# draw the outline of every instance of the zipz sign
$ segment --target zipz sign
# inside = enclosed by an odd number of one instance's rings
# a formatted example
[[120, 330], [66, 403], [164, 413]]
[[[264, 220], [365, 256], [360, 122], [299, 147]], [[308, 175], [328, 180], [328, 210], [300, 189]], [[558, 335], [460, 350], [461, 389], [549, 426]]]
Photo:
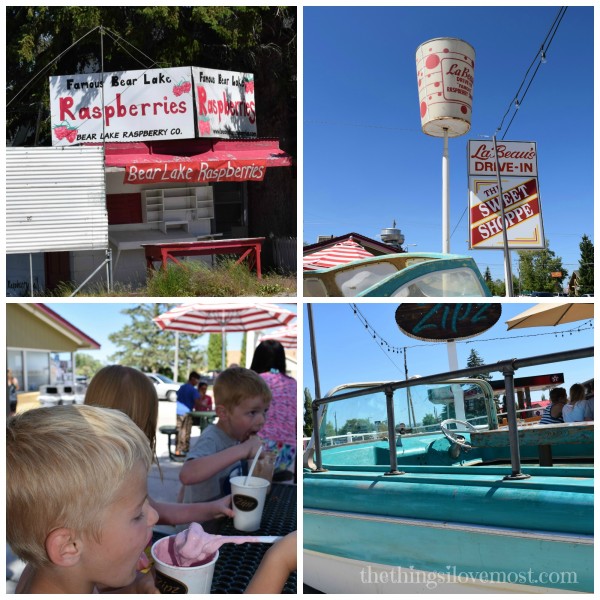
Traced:
[[412, 303], [410, 304], [401, 304], [396, 311], [395, 316], [396, 323], [401, 331], [410, 337], [427, 341], [445, 341], [465, 339], [481, 334], [497, 323], [501, 315], [501, 303], [466, 303], [449, 304], [442, 303], [434, 304]]

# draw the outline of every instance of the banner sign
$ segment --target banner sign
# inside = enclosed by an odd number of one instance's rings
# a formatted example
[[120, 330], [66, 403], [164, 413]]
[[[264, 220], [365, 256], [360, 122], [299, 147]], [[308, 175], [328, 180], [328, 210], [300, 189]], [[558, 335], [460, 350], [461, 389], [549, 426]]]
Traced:
[[428, 341], [444, 341], [464, 339], [476, 336], [490, 328], [500, 319], [502, 307], [500, 303], [464, 304], [450, 304], [440, 303], [436, 304], [416, 303], [414, 304], [402, 304], [396, 309], [395, 320], [400, 330], [405, 334], [416, 339]]
[[198, 129], [198, 137], [227, 138], [257, 138], [256, 115], [254, 89], [254, 78], [252, 74], [192, 67], [195, 94]]
[[469, 215], [470, 249], [503, 249], [503, 226], [500, 206], [504, 206], [504, 223], [507, 229], [508, 246], [512, 249], [545, 249], [545, 243], [537, 174], [537, 150], [535, 142], [497, 142], [498, 154], [502, 185], [502, 199], [499, 195], [494, 147], [493, 141], [469, 140], [468, 145], [469, 185]]
[[124, 179], [124, 183], [134, 184], [155, 183], [207, 183], [253, 181], [263, 181], [266, 171], [266, 160], [218, 160], [214, 161], [186, 161], [158, 163], [145, 163], [127, 165]]
[[105, 141], [118, 142], [194, 138], [194, 116], [191, 71], [190, 67], [173, 68], [105, 73], [103, 82], [101, 73], [50, 77], [50, 98], [53, 147], [85, 143], [97, 143]]

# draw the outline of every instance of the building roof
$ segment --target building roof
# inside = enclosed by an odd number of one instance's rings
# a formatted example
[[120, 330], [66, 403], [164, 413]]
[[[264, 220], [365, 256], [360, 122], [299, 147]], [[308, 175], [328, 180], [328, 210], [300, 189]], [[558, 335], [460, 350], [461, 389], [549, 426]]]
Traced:
[[375, 255], [380, 255], [398, 253], [398, 248], [355, 232], [350, 233], [335, 237], [312, 244], [304, 246], [303, 251], [304, 255], [329, 247], [341, 242], [351, 239], [358, 243], [365, 248], [374, 252]]

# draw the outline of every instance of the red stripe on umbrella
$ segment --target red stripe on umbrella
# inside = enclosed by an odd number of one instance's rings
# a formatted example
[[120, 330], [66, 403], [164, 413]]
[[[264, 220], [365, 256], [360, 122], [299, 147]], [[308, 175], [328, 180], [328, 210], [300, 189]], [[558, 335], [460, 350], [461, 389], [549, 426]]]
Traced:
[[375, 256], [362, 247], [362, 246], [351, 239], [332, 245], [334, 246], [306, 255], [303, 259], [303, 266], [304, 270], [313, 270], [317, 269], [328, 268], [366, 258]]

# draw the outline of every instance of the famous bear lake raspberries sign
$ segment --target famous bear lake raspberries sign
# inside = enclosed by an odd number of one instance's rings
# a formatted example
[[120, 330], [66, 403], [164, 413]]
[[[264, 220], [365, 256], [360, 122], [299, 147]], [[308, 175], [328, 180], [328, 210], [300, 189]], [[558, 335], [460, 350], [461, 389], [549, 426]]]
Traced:
[[115, 72], [102, 74], [96, 73], [50, 77], [50, 93], [52, 140], [54, 147], [86, 143], [147, 141], [171, 139], [188, 139], [196, 137], [223, 138], [257, 138], [253, 75], [249, 74], [192, 67]]

